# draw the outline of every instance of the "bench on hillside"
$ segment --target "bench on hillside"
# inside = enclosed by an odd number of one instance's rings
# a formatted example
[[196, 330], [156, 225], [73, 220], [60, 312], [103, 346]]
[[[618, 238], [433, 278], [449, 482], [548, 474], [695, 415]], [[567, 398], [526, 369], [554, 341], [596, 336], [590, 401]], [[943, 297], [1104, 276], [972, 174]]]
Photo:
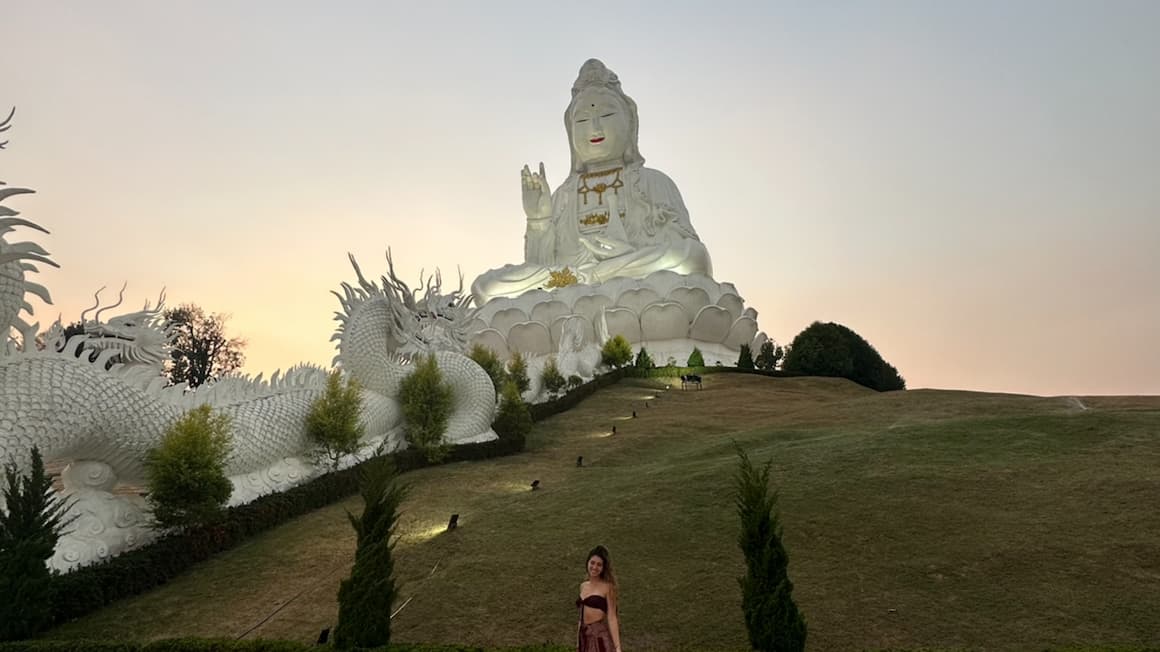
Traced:
[[695, 385], [699, 390], [702, 389], [702, 381], [701, 376], [692, 374], [680, 376], [681, 382], [682, 390], [686, 389], [690, 385]]

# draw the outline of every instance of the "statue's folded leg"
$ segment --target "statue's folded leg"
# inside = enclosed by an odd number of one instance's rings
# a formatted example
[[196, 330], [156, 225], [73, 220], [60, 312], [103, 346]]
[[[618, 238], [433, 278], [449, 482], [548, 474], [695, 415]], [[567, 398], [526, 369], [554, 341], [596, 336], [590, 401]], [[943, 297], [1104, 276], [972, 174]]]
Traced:
[[701, 242], [691, 239], [675, 244], [654, 245], [640, 248], [631, 253], [611, 259], [603, 261], [591, 268], [590, 274], [593, 278], [593, 282], [604, 282], [616, 277], [643, 278], [654, 272], [667, 270], [682, 274], [700, 274], [711, 277], [712, 273], [710, 258], [707, 250]]
[[476, 305], [482, 305], [493, 298], [518, 296], [527, 291], [545, 287], [550, 279], [550, 269], [540, 265], [530, 264], [506, 265], [500, 268], [488, 271], [478, 277], [472, 284], [472, 293], [475, 299]]

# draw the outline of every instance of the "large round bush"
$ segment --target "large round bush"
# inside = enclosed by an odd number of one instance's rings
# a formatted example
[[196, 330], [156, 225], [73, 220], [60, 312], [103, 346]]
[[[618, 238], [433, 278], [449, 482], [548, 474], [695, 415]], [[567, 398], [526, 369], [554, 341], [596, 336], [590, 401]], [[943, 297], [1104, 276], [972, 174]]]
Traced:
[[783, 370], [808, 375], [843, 377], [870, 388], [880, 391], [905, 390], [905, 382], [895, 367], [885, 361], [872, 345], [852, 330], [840, 324], [814, 322], [795, 337], [784, 359]]

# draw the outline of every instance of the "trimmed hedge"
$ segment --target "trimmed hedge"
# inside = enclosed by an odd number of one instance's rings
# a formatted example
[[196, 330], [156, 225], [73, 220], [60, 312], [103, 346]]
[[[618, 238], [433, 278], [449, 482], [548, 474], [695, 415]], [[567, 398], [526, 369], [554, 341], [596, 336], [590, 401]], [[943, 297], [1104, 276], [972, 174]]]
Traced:
[[[182, 638], [158, 640], [146, 643], [92, 640], [35, 640], [16, 642], [0, 643], [0, 652], [302, 652], [320, 649], [314, 645], [285, 641]], [[368, 652], [374, 650], [386, 652], [573, 652], [575, 646], [539, 645], [497, 648], [489, 648], [461, 645], [394, 644], [380, 648], [359, 648]], [[328, 646], [322, 649], [334, 649]]]
[[626, 377], [646, 378], [678, 378], [683, 375], [688, 375], [692, 374], [704, 376], [719, 373], [736, 373], [774, 377], [803, 377], [805, 374], [777, 370], [743, 369], [731, 366], [680, 367], [675, 366], [668, 366], [649, 369], [628, 368], [624, 370]]
[[[237, 545], [249, 538], [295, 518], [358, 493], [359, 465], [326, 474], [286, 491], [267, 495], [247, 504], [229, 508], [220, 522], [167, 535], [150, 544], [112, 558], [102, 563], [85, 566], [68, 573], [53, 575], [52, 584], [56, 598], [53, 611], [53, 624], [59, 624], [82, 616], [120, 599], [141, 593], [165, 583], [196, 564]], [[479, 460], [522, 452], [525, 445], [524, 438], [509, 438], [454, 447], [444, 462]], [[391, 454], [399, 473], [429, 466], [424, 453], [413, 448]]]
[[624, 367], [607, 372], [569, 391], [563, 396], [541, 403], [529, 405], [533, 421], [536, 422], [571, 409], [598, 390], [614, 384], [625, 378], [677, 378], [683, 375], [695, 374], [704, 376], [719, 373], [738, 373], [771, 377], [798, 377], [804, 374], [779, 371], [768, 371], [757, 369], [741, 369], [734, 367], [719, 366], [699, 367], [671, 367], [667, 366], [644, 369], [633, 367]]
[[599, 376], [570, 390], [562, 396], [542, 403], [528, 405], [534, 423], [566, 411], [574, 407], [597, 390], [619, 382], [622, 378], [633, 375], [634, 368], [622, 367]]

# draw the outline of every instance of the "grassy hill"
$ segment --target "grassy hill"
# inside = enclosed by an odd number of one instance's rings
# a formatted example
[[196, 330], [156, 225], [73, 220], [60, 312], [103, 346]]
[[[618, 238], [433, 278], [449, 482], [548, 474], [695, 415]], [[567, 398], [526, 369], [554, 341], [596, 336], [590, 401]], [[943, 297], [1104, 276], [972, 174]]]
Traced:
[[[412, 491], [404, 506], [397, 554], [406, 605], [396, 618], [396, 640], [490, 645], [574, 641], [576, 614], [573, 604], [588, 549], [599, 542], [609, 546], [621, 584], [624, 649], [746, 648], [737, 578], [743, 571], [731, 494], [735, 439], [759, 462], [773, 457], [796, 600], [808, 619], [811, 650], [899, 647], [960, 647], [1022, 649], [1101, 643], [1160, 645], [1160, 397], [1071, 399], [927, 390], [878, 394], [841, 379], [707, 375], [704, 391], [668, 389], [659, 381], [626, 381], [598, 393], [575, 409], [537, 424], [527, 453], [506, 459], [449, 465], [404, 475]], [[310, 640], [335, 621], [337, 584], [349, 571], [355, 543], [344, 512], [361, 506], [352, 498], [269, 532], [149, 594], [122, 603], [49, 633], [48, 638], [154, 638], [187, 635]], [[460, 513], [460, 529], [443, 532], [450, 513]]]

